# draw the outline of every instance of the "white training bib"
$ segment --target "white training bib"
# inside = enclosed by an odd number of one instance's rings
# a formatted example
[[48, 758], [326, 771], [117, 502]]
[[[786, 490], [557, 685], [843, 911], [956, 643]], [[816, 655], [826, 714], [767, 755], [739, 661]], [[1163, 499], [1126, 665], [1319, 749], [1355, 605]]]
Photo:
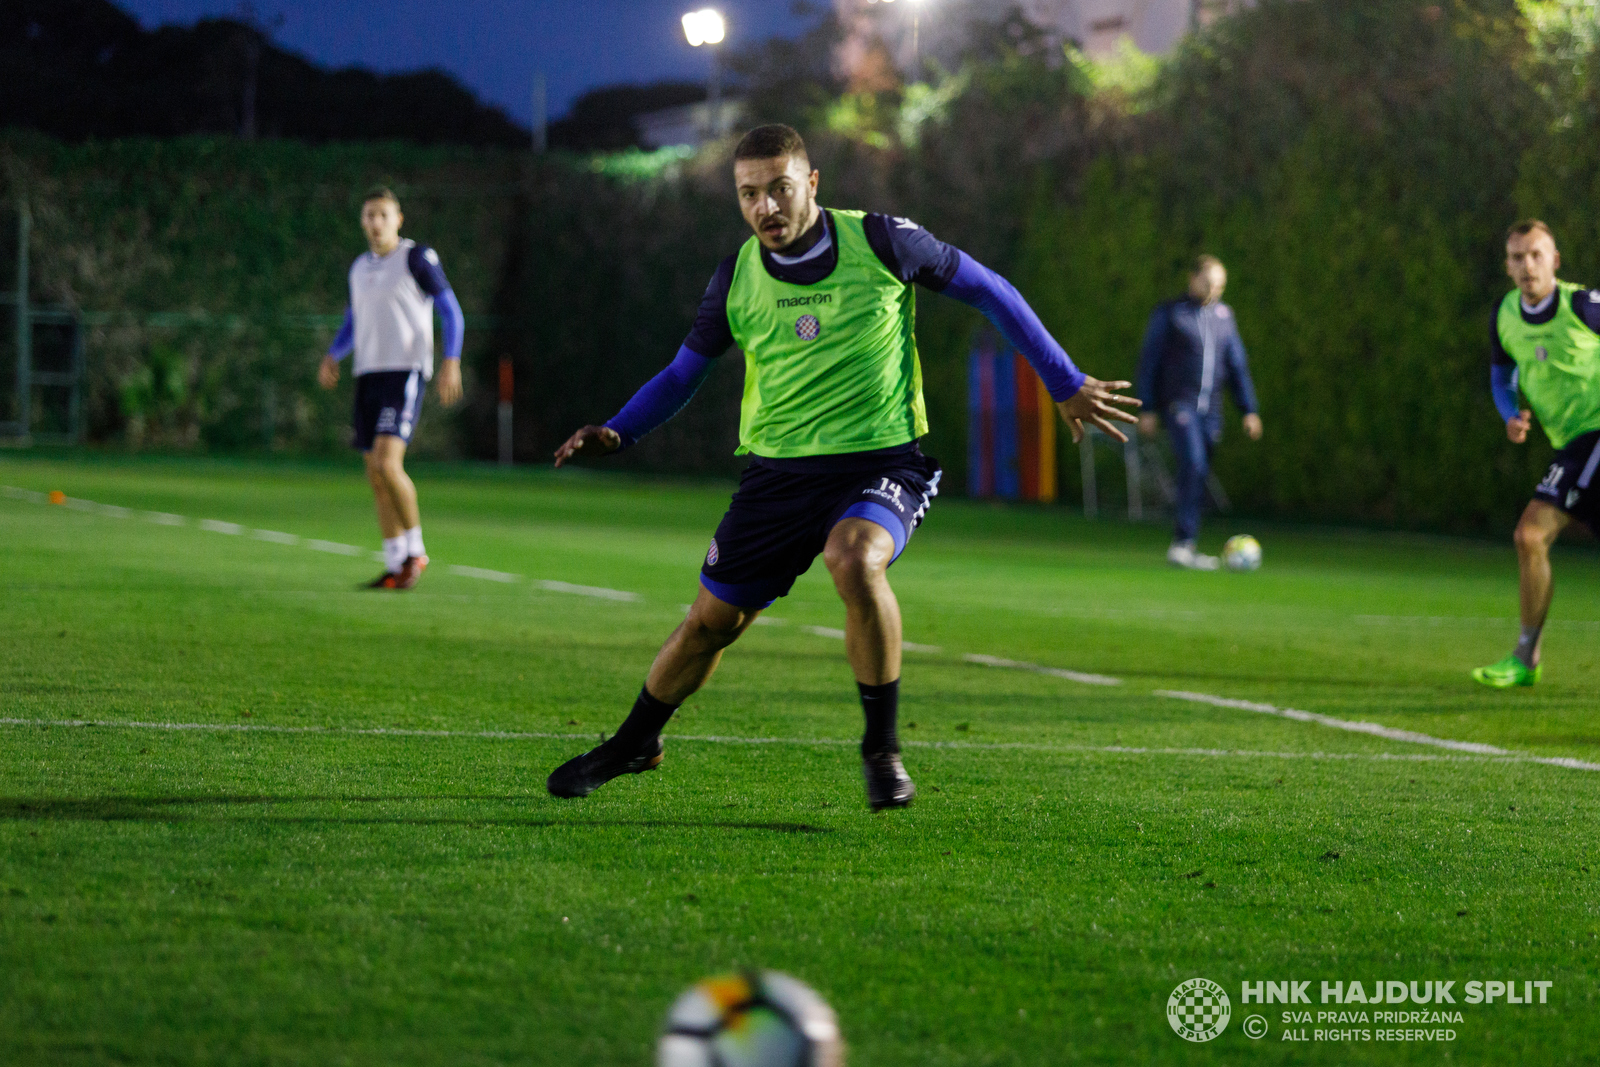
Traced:
[[431, 379], [433, 364], [433, 335], [434, 299], [419, 287], [409, 268], [409, 256], [416, 242], [404, 238], [392, 252], [381, 257], [369, 252], [358, 258], [349, 271], [349, 287], [354, 330], [353, 373], [357, 376], [376, 371], [420, 371], [425, 379]]

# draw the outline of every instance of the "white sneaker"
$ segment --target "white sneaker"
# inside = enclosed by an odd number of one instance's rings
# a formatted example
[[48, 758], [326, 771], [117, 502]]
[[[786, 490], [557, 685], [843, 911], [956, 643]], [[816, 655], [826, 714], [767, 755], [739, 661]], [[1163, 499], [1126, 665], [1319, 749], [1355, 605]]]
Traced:
[[1214, 571], [1219, 569], [1220, 563], [1218, 557], [1203, 554], [1197, 551], [1193, 541], [1171, 543], [1167, 553], [1167, 560], [1170, 564], [1185, 569], [1205, 571]]

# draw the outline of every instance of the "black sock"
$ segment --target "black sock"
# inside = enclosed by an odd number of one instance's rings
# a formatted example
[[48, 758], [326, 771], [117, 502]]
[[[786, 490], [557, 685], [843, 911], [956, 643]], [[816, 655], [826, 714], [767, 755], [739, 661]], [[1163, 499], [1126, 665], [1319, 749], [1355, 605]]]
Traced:
[[866, 722], [866, 726], [861, 748], [864, 755], [872, 755], [886, 752], [899, 752], [899, 746], [896, 727], [898, 705], [899, 679], [882, 685], [869, 685], [857, 682]]
[[651, 695], [647, 687], [643, 687], [630, 713], [611, 739], [631, 747], [645, 744], [657, 737], [680, 705], [663, 703]]
[[1513, 655], [1527, 667], [1531, 670], [1537, 665], [1535, 659], [1539, 644], [1543, 623], [1538, 625], [1522, 627], [1519, 641]]

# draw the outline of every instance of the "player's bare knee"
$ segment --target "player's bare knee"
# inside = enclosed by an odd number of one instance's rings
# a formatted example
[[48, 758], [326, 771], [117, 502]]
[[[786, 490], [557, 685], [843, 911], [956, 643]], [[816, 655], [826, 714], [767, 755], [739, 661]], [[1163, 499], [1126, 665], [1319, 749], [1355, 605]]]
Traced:
[[1555, 538], [1555, 531], [1539, 523], [1525, 519], [1517, 525], [1514, 535], [1514, 541], [1519, 554], [1526, 556], [1538, 556], [1547, 553]]
[[681, 628], [687, 643], [698, 649], [715, 651], [728, 647], [745, 631], [753, 620], [753, 613], [735, 609], [701, 610], [697, 604]]
[[878, 542], [882, 540], [859, 530], [844, 536], [837, 536], [830, 539], [824, 551], [824, 562], [835, 582], [841, 589], [847, 587], [868, 587], [883, 579], [893, 553], [892, 542], [886, 547]]

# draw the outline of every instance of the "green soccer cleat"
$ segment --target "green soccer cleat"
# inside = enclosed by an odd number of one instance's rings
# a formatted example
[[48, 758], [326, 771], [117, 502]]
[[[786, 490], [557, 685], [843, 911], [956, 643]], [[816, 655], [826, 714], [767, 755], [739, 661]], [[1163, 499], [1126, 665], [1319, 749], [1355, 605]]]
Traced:
[[1532, 686], [1538, 682], [1542, 674], [1542, 664], [1530, 669], [1513, 654], [1491, 665], [1472, 669], [1471, 676], [1474, 680], [1486, 686], [1497, 688], [1525, 687]]

